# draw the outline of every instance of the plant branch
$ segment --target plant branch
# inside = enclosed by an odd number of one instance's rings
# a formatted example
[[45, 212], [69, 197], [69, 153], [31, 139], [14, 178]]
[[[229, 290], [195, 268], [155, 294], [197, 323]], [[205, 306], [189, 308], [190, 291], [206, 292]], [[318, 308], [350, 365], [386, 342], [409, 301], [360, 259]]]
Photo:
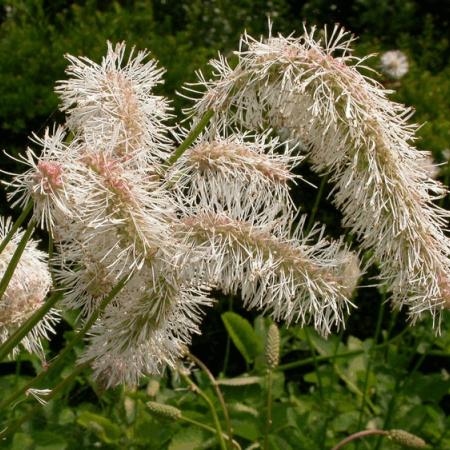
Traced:
[[180, 145], [175, 151], [168, 159], [165, 164], [166, 168], [172, 166], [183, 154], [191, 145], [200, 134], [206, 126], [214, 114], [212, 110], [208, 110], [203, 116], [194, 128], [193, 128], [188, 135]]
[[223, 433], [217, 413], [214, 406], [212, 402], [206, 394], [185, 374], [180, 371], [180, 373], [183, 378], [189, 385], [193, 392], [194, 392], [201, 396], [208, 405], [212, 415], [216, 429], [216, 433], [219, 440], [220, 448], [223, 450], [227, 450], [227, 446], [223, 437]]
[[199, 359], [192, 354], [188, 352], [187, 357], [199, 367], [203, 370], [209, 379], [213, 387], [218, 398], [222, 408], [227, 429], [227, 433], [230, 438], [232, 438], [232, 430], [231, 423], [228, 411], [225, 400], [216, 379], [210, 371], [208, 367]]
[[268, 367], [267, 376], [267, 386], [268, 384], [267, 393], [267, 405], [266, 422], [266, 426], [264, 432], [264, 450], [269, 450], [269, 432], [271, 428], [272, 424], [272, 369]]
[[[26, 385], [19, 389], [6, 399], [0, 403], [0, 409], [4, 408], [10, 404], [18, 398], [34, 385], [38, 383], [50, 373], [54, 371], [61, 363], [65, 357], [86, 334], [106, 307], [124, 286], [127, 281], [127, 277], [125, 276], [117, 283], [106, 297], [102, 301], [97, 309], [92, 314], [86, 322], [83, 327], [71, 340], [64, 348], [60, 354], [56, 358], [48, 367], [47, 369], [42, 371]], [[58, 294], [63, 295], [60, 291]]]
[[355, 440], [365, 437], [373, 435], [385, 436], [389, 433], [383, 430], [373, 429], [375, 430], [366, 430], [355, 433], [349, 436], [336, 445], [332, 450], [338, 450], [345, 446], [347, 444]]
[[[45, 401], [47, 402], [51, 400], [64, 391], [64, 390], [84, 369], [88, 367], [90, 362], [88, 361], [75, 367], [71, 374], [70, 374], [54, 387], [50, 393], [46, 396]], [[5, 429], [0, 432], [0, 439], [3, 439], [8, 436], [15, 432], [22, 424], [29, 420], [34, 416], [41, 410], [42, 406], [39, 402], [38, 404], [32, 407], [30, 411], [20, 418], [15, 421], [9, 426]]]
[[25, 207], [22, 212], [9, 231], [3, 240], [0, 245], [0, 253], [3, 251], [14, 235], [21, 225], [33, 208], [33, 203], [31, 200]]
[[7, 267], [0, 283], [0, 301], [1, 301], [16, 268], [28, 242], [34, 230], [35, 224], [33, 220], [29, 222], [28, 226], [17, 247]]

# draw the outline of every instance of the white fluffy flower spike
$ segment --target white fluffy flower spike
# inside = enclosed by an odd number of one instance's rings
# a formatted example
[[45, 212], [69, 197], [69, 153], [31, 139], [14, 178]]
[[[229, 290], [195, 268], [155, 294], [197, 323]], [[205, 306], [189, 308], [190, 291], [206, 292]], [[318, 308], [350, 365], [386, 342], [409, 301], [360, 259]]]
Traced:
[[148, 60], [149, 53], [141, 50], [135, 54], [134, 48], [129, 52], [128, 60], [124, 63], [126, 48], [124, 42], [114, 45], [108, 43], [107, 55], [103, 59], [102, 63], [98, 64], [85, 57], [77, 58], [67, 54], [70, 64], [66, 71], [70, 78], [59, 82], [56, 90], [62, 101], [61, 109], [68, 114], [68, 127], [76, 132], [81, 132], [87, 143], [108, 144], [113, 138], [118, 142], [115, 150], [116, 156], [160, 162], [168, 157], [167, 127], [163, 124], [169, 116], [167, 99], [152, 94], [152, 89], [161, 82], [164, 70], [156, 67], [156, 61], [152, 59]]
[[358, 258], [340, 242], [330, 242], [323, 238], [324, 229], [317, 229], [305, 237], [302, 232], [305, 216], [300, 222], [295, 233], [291, 236], [285, 222], [278, 226], [271, 224], [259, 225], [233, 219], [225, 214], [199, 210], [197, 214], [184, 218], [179, 226], [179, 230], [200, 254], [197, 261], [187, 266], [185, 270], [190, 273], [189, 278], [203, 277], [215, 286], [226, 292], [235, 294], [240, 291], [246, 307], [258, 309], [270, 313], [275, 320], [283, 320], [304, 325], [312, 322], [315, 328], [323, 335], [328, 335], [331, 331], [331, 327], [343, 325], [344, 315], [352, 304], [350, 300], [361, 272], [359, 268]]
[[270, 131], [260, 135], [247, 133], [242, 134], [237, 131], [224, 136], [216, 131], [207, 131], [188, 149], [171, 170], [170, 176], [174, 180], [177, 197], [182, 198], [186, 208], [195, 206], [208, 207], [218, 212], [225, 211], [237, 220], [271, 221], [281, 214], [289, 214], [292, 204], [289, 192], [290, 182], [295, 182], [297, 177], [291, 170], [304, 158], [292, 155], [294, 148], [285, 143], [280, 143], [278, 138], [269, 138]]

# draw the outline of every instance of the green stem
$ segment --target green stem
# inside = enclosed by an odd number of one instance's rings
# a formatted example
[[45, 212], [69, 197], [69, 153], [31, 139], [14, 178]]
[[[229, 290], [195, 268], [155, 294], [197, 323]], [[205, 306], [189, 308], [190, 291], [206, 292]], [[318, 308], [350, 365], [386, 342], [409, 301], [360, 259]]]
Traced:
[[[395, 385], [393, 392], [393, 394], [388, 405], [387, 414], [386, 412], [383, 428], [385, 429], [389, 428], [394, 412], [398, 396], [402, 393], [408, 380], [412, 378], [415, 373], [420, 367], [428, 353], [429, 352], [424, 352], [418, 360], [411, 371], [408, 373], [408, 377], [400, 379], [397, 375]], [[380, 436], [374, 450], [380, 450], [382, 441]]]
[[[381, 300], [375, 331], [374, 340], [371, 347], [369, 351], [369, 359], [367, 363], [364, 380], [363, 392], [363, 396], [361, 400], [361, 404], [359, 414], [357, 429], [361, 429], [362, 422], [365, 408], [367, 395], [369, 380], [372, 367], [374, 349], [378, 342], [379, 337], [381, 330], [381, 325], [384, 313], [384, 308], [386, 296], [386, 292], [387, 291], [383, 290], [383, 294]], [[359, 446], [359, 442], [357, 442], [355, 450], [358, 450]]]
[[33, 207], [33, 203], [31, 200], [25, 207], [22, 212], [9, 231], [3, 240], [0, 245], [0, 253], [1, 253], [10, 241], [23, 222], [31, 211]]
[[316, 349], [314, 348], [310, 337], [309, 332], [307, 327], [304, 328], [305, 335], [308, 345], [310, 348], [313, 356], [312, 357], [313, 362], [317, 378], [319, 390], [319, 394], [322, 401], [323, 398], [323, 388], [322, 381], [319, 369], [317, 357], [316, 353]]
[[[326, 446], [326, 432], [329, 426], [330, 421], [335, 417], [330, 414], [329, 413], [325, 415], [325, 419], [321, 428], [321, 433], [322, 439], [320, 445], [320, 450], [325, 450]], [[339, 339], [337, 339], [334, 348], [333, 352], [333, 356], [336, 356], [338, 352], [340, 344], [342, 343], [344, 330], [342, 329], [339, 334]], [[331, 381], [332, 385], [337, 385], [339, 382], [339, 377], [335, 370], [332, 374], [333, 378]]]
[[180, 145], [175, 151], [168, 159], [165, 164], [166, 168], [172, 166], [183, 154], [192, 144], [195, 140], [200, 134], [206, 126], [214, 114], [212, 110], [210, 110], [205, 113], [196, 126], [192, 129], [188, 135]]
[[[45, 401], [47, 402], [55, 398], [58, 394], [62, 393], [65, 388], [87, 367], [88, 367], [90, 362], [86, 362], [74, 368], [71, 374], [70, 374], [54, 387], [50, 393], [46, 396]], [[7, 428], [0, 432], [0, 439], [3, 439], [8, 436], [15, 432], [21, 425], [35, 416], [42, 409], [42, 405], [38, 403], [30, 411], [7, 427]]]
[[220, 423], [217, 413], [213, 404], [209, 398], [188, 376], [181, 372], [180, 373], [187, 383], [188, 383], [192, 390], [194, 392], [201, 396], [208, 405], [212, 415], [216, 430], [216, 434], [218, 438], [221, 450], [228, 450], [223, 436], [223, 432]]
[[[326, 355], [307, 358], [299, 361], [295, 361], [278, 366], [277, 370], [283, 371], [293, 369], [314, 363], [314, 361], [319, 362], [354, 356], [361, 354], [365, 352], [365, 350], [353, 350], [350, 351], [332, 355]], [[406, 328], [391, 339], [375, 346], [374, 349], [380, 349], [388, 346], [408, 332], [408, 328]]]
[[272, 424], [272, 370], [269, 368], [267, 372], [267, 382], [268, 386], [267, 393], [267, 407], [266, 422], [266, 426], [264, 432], [264, 450], [269, 450], [269, 434]]
[[3, 343], [0, 347], [0, 361], [2, 361], [18, 344], [45, 315], [56, 303], [61, 298], [63, 294], [61, 291], [58, 291], [53, 293], [47, 301], [43, 305], [40, 309], [39, 309], [10, 336], [8, 340]]
[[13, 255], [11, 260], [8, 265], [1, 281], [0, 282], [0, 302], [7, 288], [15, 270], [24, 251], [27, 243], [29, 240], [33, 232], [35, 224], [33, 220], [29, 222], [28, 226], [17, 247]]
[[331, 355], [319, 356], [306, 358], [298, 361], [294, 361], [289, 363], [283, 364], [277, 367], [277, 370], [283, 371], [293, 369], [307, 365], [313, 364], [314, 361], [319, 362], [354, 356], [364, 353], [364, 350], [354, 350], [346, 352]]
[[[226, 372], [228, 367], [230, 351], [231, 347], [231, 339], [229, 333], [227, 333], [226, 347], [225, 350], [224, 362], [222, 371], [224, 376], [226, 376]], [[229, 306], [228, 310], [233, 312], [233, 296], [229, 294], [229, 302], [228, 306]]]
[[[194, 425], [200, 428], [212, 433], [212, 434], [216, 434], [216, 429], [195, 420], [182, 415], [182, 416], [179, 417], [179, 420], [183, 421], [190, 424]], [[241, 450], [239, 443], [232, 439], [227, 435], [223, 434], [224, 439], [225, 439], [230, 442], [231, 445], [235, 448]]]
[[49, 238], [48, 245], [48, 256], [49, 264], [53, 257], [54, 249], [54, 244], [51, 230], [49, 230], [48, 235], [48, 240]]
[[322, 197], [325, 186], [328, 180], [328, 175], [324, 175], [321, 180], [321, 184], [320, 184], [318, 193], [316, 196], [314, 204], [308, 222], [306, 229], [306, 234], [308, 234], [312, 227], [314, 223], [315, 217], [316, 217], [320, 201]]
[[230, 438], [232, 438], [232, 430], [231, 423], [228, 411], [225, 400], [218, 384], [217, 381], [208, 368], [203, 362], [196, 357], [189, 352], [186, 356], [198, 366], [202, 369], [209, 379], [213, 387], [218, 398], [222, 408], [227, 429], [227, 433]]
[[102, 312], [123, 287], [127, 281], [127, 277], [125, 276], [117, 283], [106, 297], [102, 301], [97, 309], [92, 314], [86, 322], [82, 329], [75, 335], [53, 362], [49, 365], [47, 369], [42, 371], [26, 385], [19, 389], [6, 399], [0, 404], [0, 410], [9, 405], [23, 394], [30, 388], [38, 383], [57, 368], [63, 362], [65, 357], [86, 334]]
[[380, 436], [380, 439], [388, 434], [387, 431], [374, 429], [375, 430], [366, 430], [355, 433], [349, 436], [336, 445], [332, 450], [338, 450], [345, 446], [348, 443], [361, 438], [373, 435], [377, 435]]

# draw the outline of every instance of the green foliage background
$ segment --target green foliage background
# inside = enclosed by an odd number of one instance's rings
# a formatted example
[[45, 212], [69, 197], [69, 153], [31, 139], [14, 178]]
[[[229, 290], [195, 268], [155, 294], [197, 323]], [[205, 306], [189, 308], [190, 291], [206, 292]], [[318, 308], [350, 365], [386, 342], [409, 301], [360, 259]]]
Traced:
[[[101, 1], [37, 0], [0, 1], [0, 146], [13, 154], [24, 151], [31, 131], [42, 134], [45, 127], [62, 120], [53, 88], [55, 80], [64, 78], [65, 53], [84, 55], [98, 61], [105, 52], [105, 40], [120, 41], [150, 50], [167, 70], [161, 93], [171, 98], [177, 115], [187, 103], [174, 93], [186, 82], [194, 81], [197, 68], [208, 73], [207, 61], [219, 51], [230, 57], [244, 29], [254, 36], [267, 33], [267, 16], [274, 20], [274, 32], [301, 32], [305, 20], [308, 26], [340, 23], [360, 37], [355, 47], [358, 55], [398, 48], [408, 54], [410, 71], [398, 84], [379, 78], [396, 91], [391, 98], [416, 108], [415, 121], [424, 124], [419, 132], [418, 148], [432, 150], [435, 161], [441, 163], [439, 177], [448, 185], [450, 173], [447, 150], [450, 146], [450, 123], [449, 2], [401, 0], [306, 1], [284, 0]], [[391, 312], [384, 300], [389, 296], [372, 287], [361, 287], [355, 300], [358, 307], [349, 318], [347, 329], [326, 341], [317, 336], [312, 329], [282, 328], [282, 364], [274, 375], [274, 402], [270, 449], [328, 449], [344, 437], [365, 427], [402, 428], [421, 436], [438, 449], [450, 449], [450, 357], [449, 317], [444, 322], [442, 336], [435, 337], [429, 320], [409, 328], [402, 313]], [[144, 402], [151, 400], [178, 406], [186, 416], [212, 426], [212, 417], [205, 403], [174, 374], [144, 380], [140, 389], [105, 390], [84, 373], [74, 381], [61, 399], [53, 401], [29, 420], [11, 440], [0, 443], [6, 449], [185, 449], [218, 448], [213, 435], [199, 428], [151, 416]], [[261, 440], [265, 429], [266, 368], [262, 351], [269, 320], [241, 310], [238, 298], [225, 298], [217, 292], [218, 305], [207, 313], [202, 336], [196, 337], [192, 350], [220, 380], [229, 408], [235, 435], [244, 449]], [[22, 353], [17, 361], [0, 363], [0, 389], [5, 396], [42, 369], [36, 359]], [[325, 223], [331, 235], [341, 235], [340, 216], [325, 196], [332, 186], [326, 186], [315, 218]], [[73, 333], [75, 316], [67, 314], [48, 350], [50, 359]], [[310, 212], [318, 191], [301, 185], [294, 192], [297, 203]], [[371, 438], [347, 449], [397, 449], [392, 443]], [[34, 401], [23, 400], [13, 409], [0, 411], [2, 421], [23, 415]], [[73, 352], [62, 372], [46, 380], [45, 387], [51, 387], [73, 370], [77, 352]], [[192, 377], [220, 408], [206, 375], [195, 369]], [[23, 170], [2, 156], [1, 165], [4, 170]], [[318, 185], [322, 181], [305, 166], [299, 170]], [[363, 286], [373, 285], [374, 267], [362, 282]], [[10, 214], [3, 200], [0, 212]], [[372, 58], [373, 68], [379, 67], [377, 57]], [[448, 197], [441, 204], [448, 208]]]

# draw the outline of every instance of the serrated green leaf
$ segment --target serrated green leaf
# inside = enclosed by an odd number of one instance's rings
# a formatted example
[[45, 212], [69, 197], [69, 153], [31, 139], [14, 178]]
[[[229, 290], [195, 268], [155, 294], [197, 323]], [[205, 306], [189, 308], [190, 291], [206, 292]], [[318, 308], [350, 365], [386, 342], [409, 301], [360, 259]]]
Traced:
[[247, 363], [251, 363], [257, 355], [261, 344], [249, 321], [233, 312], [225, 312], [221, 317], [224, 324], [234, 344], [244, 358]]

